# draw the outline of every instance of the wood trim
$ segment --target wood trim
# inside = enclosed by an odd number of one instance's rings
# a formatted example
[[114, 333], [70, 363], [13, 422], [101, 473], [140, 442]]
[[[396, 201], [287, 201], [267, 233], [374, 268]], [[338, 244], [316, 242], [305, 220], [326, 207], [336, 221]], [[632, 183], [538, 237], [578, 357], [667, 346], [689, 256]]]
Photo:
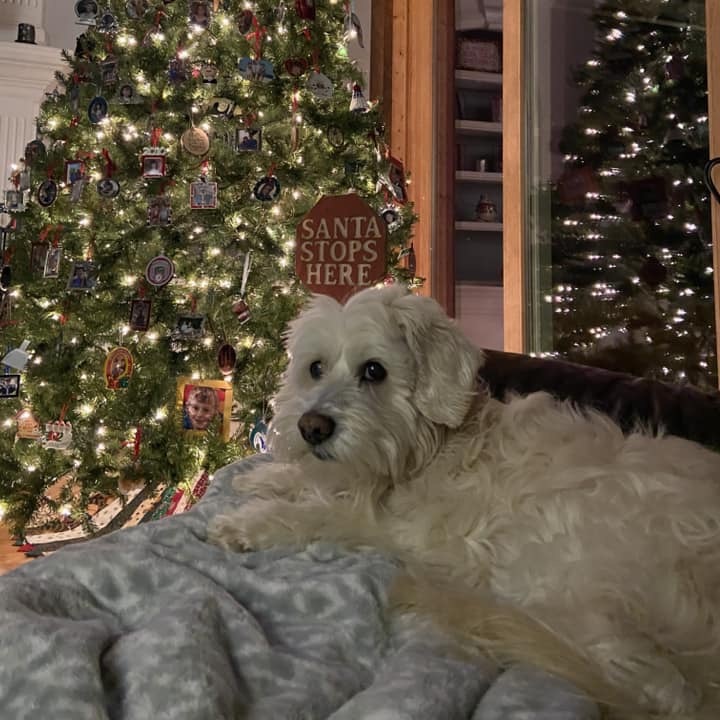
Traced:
[[526, 283], [524, 241], [525, 196], [523, 182], [524, 142], [524, 116], [523, 25], [522, 0], [505, 0], [503, 7], [503, 232], [504, 350], [514, 352], [525, 352], [525, 331]]
[[[706, 11], [707, 65], [708, 80], [709, 150], [711, 159], [720, 155], [720, 49], [715, 41], [720, 35], [720, 2], [705, 2]], [[720, 205], [710, 196], [713, 251], [715, 323], [717, 360], [720, 361]]]
[[412, 238], [416, 259], [417, 275], [427, 279], [421, 292], [436, 298], [451, 315], [454, 311], [454, 296], [453, 163], [454, 153], [453, 124], [454, 6], [446, 0], [376, 0], [372, 18], [390, 17], [389, 27], [378, 19], [372, 26], [373, 65], [375, 69], [371, 77], [372, 96], [382, 96], [386, 117], [386, 135], [391, 153], [403, 163], [409, 179], [408, 194], [418, 218]]
[[437, 98], [434, 104], [436, 113], [434, 135], [435, 139], [433, 157], [436, 163], [434, 201], [436, 205], [431, 232], [432, 250], [431, 294], [444, 308], [447, 314], [454, 318], [455, 312], [455, 258], [454, 205], [455, 165], [457, 156], [454, 129], [455, 105], [455, 81], [454, 77], [455, 55], [455, 4], [444, 0], [435, 0], [436, 44], [434, 68], [436, 74], [435, 83]]
[[390, 130], [392, 99], [392, 56], [393, 52], [392, 31], [392, 0], [373, 0], [371, 16], [371, 41], [370, 45], [372, 54], [370, 68], [368, 96], [381, 101], [386, 128], [389, 137]]

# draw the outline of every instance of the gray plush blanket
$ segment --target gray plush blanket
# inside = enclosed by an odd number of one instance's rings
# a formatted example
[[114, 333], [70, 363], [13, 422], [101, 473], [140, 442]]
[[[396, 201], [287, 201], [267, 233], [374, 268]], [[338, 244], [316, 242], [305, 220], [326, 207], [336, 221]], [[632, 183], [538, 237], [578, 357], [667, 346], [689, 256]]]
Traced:
[[0, 577], [0, 720], [225, 720], [492, 720], [498, 719], [587, 720], [598, 717], [597, 708], [566, 683], [521, 666], [499, 674], [492, 668], [463, 664], [444, 651], [442, 640], [413, 618], [389, 622], [383, 612], [389, 580], [398, 568], [389, 560], [374, 554], [350, 554], [320, 543], [299, 552], [278, 550], [243, 554], [230, 553], [206, 542], [207, 519], [244, 499], [231, 488], [231, 481], [265, 458], [251, 458], [220, 470], [203, 500], [187, 514], [170, 517], [66, 548]]

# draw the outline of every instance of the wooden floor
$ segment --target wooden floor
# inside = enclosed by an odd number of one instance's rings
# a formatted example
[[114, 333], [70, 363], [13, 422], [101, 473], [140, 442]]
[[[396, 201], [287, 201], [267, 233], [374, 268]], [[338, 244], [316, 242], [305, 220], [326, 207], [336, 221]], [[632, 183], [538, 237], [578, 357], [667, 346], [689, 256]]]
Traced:
[[18, 552], [18, 548], [12, 544], [12, 540], [6, 528], [0, 524], [0, 575], [12, 569], [31, 560], [25, 556], [22, 552]]

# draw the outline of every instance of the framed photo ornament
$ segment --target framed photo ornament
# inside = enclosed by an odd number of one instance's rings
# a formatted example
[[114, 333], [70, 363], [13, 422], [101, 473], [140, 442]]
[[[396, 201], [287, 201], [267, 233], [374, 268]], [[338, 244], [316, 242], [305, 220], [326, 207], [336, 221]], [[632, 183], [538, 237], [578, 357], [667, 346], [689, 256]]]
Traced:
[[129, 350], [124, 347], [116, 347], [110, 351], [106, 358], [104, 366], [104, 374], [107, 388], [112, 389], [124, 388], [128, 386], [130, 376], [132, 375], [134, 367], [134, 360]]
[[5, 399], [10, 399], [19, 397], [20, 392], [21, 380], [20, 374], [12, 373], [14, 374], [8, 374], [0, 375], [0, 400]]
[[144, 332], [148, 330], [150, 323], [152, 302], [148, 299], [132, 299], [130, 312], [129, 325], [131, 330], [140, 332]]
[[164, 195], [158, 195], [150, 198], [148, 202], [147, 221], [147, 226], [166, 226], [171, 224], [172, 220], [172, 211], [170, 198]]
[[187, 377], [179, 377], [177, 384], [177, 404], [182, 413], [182, 427], [188, 434], [198, 436], [216, 427], [220, 435], [225, 440], [229, 440], [230, 436], [233, 391], [232, 386], [229, 382], [217, 380], [198, 380]]
[[62, 256], [62, 246], [58, 245], [54, 245], [49, 248], [45, 258], [45, 264], [43, 274], [43, 278], [58, 278], [60, 274], [60, 267]]
[[73, 264], [70, 276], [68, 280], [67, 289], [73, 291], [83, 291], [92, 290], [97, 283], [97, 266], [92, 262], [83, 261], [81, 262], [76, 261]]
[[218, 208], [218, 184], [215, 182], [209, 182], [204, 180], [200, 180], [190, 183], [190, 208], [196, 210], [212, 210]]
[[84, 162], [80, 160], [68, 160], [65, 164], [65, 183], [70, 186], [83, 179], [85, 172]]
[[142, 176], [148, 179], [156, 179], [165, 177], [166, 173], [166, 157], [165, 152], [157, 148], [145, 148], [141, 156]]
[[158, 255], [150, 260], [146, 266], [145, 277], [149, 284], [159, 288], [163, 287], [168, 284], [175, 274], [175, 268], [174, 264], [170, 258], [164, 255]]

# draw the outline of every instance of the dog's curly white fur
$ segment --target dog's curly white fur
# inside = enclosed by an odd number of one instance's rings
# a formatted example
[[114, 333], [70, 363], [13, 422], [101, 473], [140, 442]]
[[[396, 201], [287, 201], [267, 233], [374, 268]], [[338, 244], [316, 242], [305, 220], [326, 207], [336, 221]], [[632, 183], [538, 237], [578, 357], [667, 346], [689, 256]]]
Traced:
[[381, 549], [404, 561], [412, 571], [396, 588], [396, 606], [430, 614], [449, 631], [500, 659], [532, 662], [567, 677], [603, 701], [619, 706], [694, 718], [715, 716], [715, 684], [720, 678], [720, 455], [687, 440], [637, 431], [626, 436], [611, 419], [595, 411], [579, 409], [543, 393], [501, 401], [491, 398], [477, 379], [483, 358], [433, 300], [394, 287], [362, 291], [343, 306], [326, 297], [316, 296], [287, 332], [289, 364], [275, 402], [270, 444], [277, 462], [263, 466], [240, 488], [255, 495], [238, 512], [219, 518], [210, 531], [213, 541], [235, 549], [304, 544], [317, 540]]

